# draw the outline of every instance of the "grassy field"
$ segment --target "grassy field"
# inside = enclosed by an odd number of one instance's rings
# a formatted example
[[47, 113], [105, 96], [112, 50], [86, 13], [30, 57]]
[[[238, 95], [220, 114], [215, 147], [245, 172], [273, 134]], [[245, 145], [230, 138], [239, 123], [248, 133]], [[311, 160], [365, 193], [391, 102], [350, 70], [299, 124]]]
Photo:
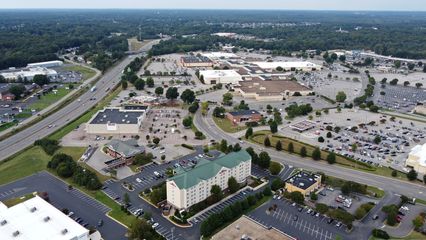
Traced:
[[150, 41], [138, 41], [137, 38], [130, 38], [129, 40], [128, 38], [129, 50], [132, 51], [138, 51], [140, 49]]
[[28, 112], [22, 112], [17, 114], [16, 113], [15, 118], [21, 119], [28, 118], [32, 116], [32, 113]]
[[[268, 136], [270, 140], [272, 146], [276, 145], [277, 141], [281, 141], [284, 150], [288, 151], [288, 144], [293, 141], [294, 151], [296, 153], [300, 153], [300, 149], [304, 146], [307, 150], [307, 156], [311, 156], [313, 151], [315, 147], [283, 136], [273, 134], [269, 131], [256, 131], [250, 139], [252, 142], [263, 145], [265, 137]], [[370, 168], [364, 165], [349, 160], [341, 156], [336, 155], [336, 162], [337, 164], [357, 169], [361, 169], [369, 171], [374, 171], [374, 168]], [[321, 153], [321, 158], [324, 159], [327, 157], [328, 153], [329, 152], [323, 151]]]
[[228, 133], [233, 133], [241, 131], [247, 129], [247, 126], [244, 125], [242, 126], [232, 124], [232, 123], [229, 119], [225, 118], [221, 118], [213, 117], [213, 119], [217, 126], [221, 128], [224, 131]]
[[93, 70], [89, 68], [84, 67], [79, 65], [71, 65], [73, 66], [68, 66], [64, 67], [64, 70], [69, 71], [79, 72], [81, 73], [83, 77], [83, 81], [88, 79], [94, 76], [95, 76], [96, 72]]
[[[414, 231], [411, 231], [413, 232], [409, 235], [403, 238], [395, 238], [391, 237], [390, 239], [392, 240], [393, 239], [398, 240], [396, 239], [401, 240], [419, 240], [426, 239], [426, 235], [424, 235], [418, 232]], [[381, 240], [380, 238], [376, 238], [372, 236], [368, 239], [371, 240]]]
[[[51, 160], [51, 156], [47, 155], [39, 146], [33, 146], [20, 153], [0, 163], [0, 184], [5, 184], [19, 179], [33, 174], [40, 171], [47, 169], [47, 163]], [[57, 151], [60, 153], [64, 153], [69, 155], [73, 157], [74, 160], [79, 159], [84, 152], [86, 148], [72, 147], [63, 147]]]
[[5, 123], [0, 125], [0, 132], [12, 127], [16, 125], [16, 123], [12, 122], [8, 122], [10, 123]]
[[[338, 188], [342, 187], [345, 182], [351, 180], [346, 180], [342, 179], [327, 175], [325, 180], [324, 181], [325, 184], [333, 187]], [[385, 193], [383, 190], [376, 187], [371, 186], [367, 186], [367, 190], [370, 194], [371, 195], [376, 194], [377, 199], [378, 198], [382, 198], [383, 197]]]
[[28, 106], [28, 109], [34, 109], [38, 111], [39, 111], [45, 108], [59, 100], [72, 91], [69, 89], [65, 89], [65, 87], [61, 87], [63, 88], [58, 88], [56, 93], [55, 93], [52, 91], [45, 95], [41, 95], [40, 99], [33, 103]]

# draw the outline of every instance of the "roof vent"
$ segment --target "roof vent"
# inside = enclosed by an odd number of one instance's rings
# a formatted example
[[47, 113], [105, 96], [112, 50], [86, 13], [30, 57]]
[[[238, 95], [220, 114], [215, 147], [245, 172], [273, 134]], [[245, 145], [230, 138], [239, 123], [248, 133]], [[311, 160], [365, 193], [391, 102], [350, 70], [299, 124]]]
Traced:
[[51, 218], [48, 216], [47, 215], [44, 219], [43, 218], [44, 222], [48, 222]]
[[35, 207], [31, 208], [30, 210], [32, 213], [36, 211], [38, 209]]
[[20, 233], [19, 231], [15, 231], [14, 233], [13, 231], [13, 237], [17, 237]]
[[5, 226], [3, 225], [7, 224], [7, 220], [2, 220], [0, 223], [1, 226]]
[[61, 233], [63, 235], [67, 234], [68, 232], [68, 230], [66, 228], [62, 230]]
[[303, 187], [304, 185], [304, 183], [299, 183], [299, 186]]

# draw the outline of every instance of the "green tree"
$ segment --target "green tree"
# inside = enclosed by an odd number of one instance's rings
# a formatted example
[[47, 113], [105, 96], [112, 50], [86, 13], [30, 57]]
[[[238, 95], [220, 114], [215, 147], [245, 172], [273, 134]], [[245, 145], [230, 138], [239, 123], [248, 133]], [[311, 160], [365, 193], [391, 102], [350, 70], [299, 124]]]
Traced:
[[123, 201], [125, 205], [131, 204], [130, 203], [130, 198], [128, 193], [126, 193], [128, 192], [124, 193], [123, 197]]
[[275, 147], [277, 151], [281, 151], [282, 149], [282, 145], [281, 141], [278, 140]]
[[147, 87], [152, 88], [154, 87], [154, 79], [152, 77], [148, 77], [146, 80], [146, 83]]
[[393, 170], [391, 174], [392, 176], [393, 177], [397, 177], [397, 171], [395, 170]]
[[248, 139], [253, 135], [253, 129], [254, 128], [251, 127], [247, 128], [245, 135], [245, 138]]
[[179, 96], [178, 89], [174, 87], [171, 87], [167, 89], [166, 94], [166, 98], [173, 101]]
[[214, 202], [216, 202], [220, 201], [223, 197], [223, 193], [221, 187], [217, 185], [213, 185], [211, 188], [210, 192], [211, 194], [211, 198], [212, 198]]
[[294, 191], [290, 193], [290, 199], [295, 202], [299, 204], [303, 204], [304, 202], [304, 197], [302, 193], [298, 191]]
[[230, 92], [226, 93], [223, 96], [223, 104], [229, 106], [233, 105], [232, 104], [233, 97], [232, 93], [228, 93]]
[[379, 229], [373, 229], [372, 232], [373, 237], [381, 239], [389, 239], [390, 237], [386, 231]]
[[407, 176], [408, 180], [413, 181], [417, 179], [417, 175], [418, 175], [416, 171], [413, 169], [411, 170], [407, 173]]
[[261, 152], [259, 155], [259, 164], [258, 164], [261, 168], [265, 169], [269, 168], [271, 160], [271, 159], [268, 153], [266, 152]]
[[33, 78], [33, 82], [38, 85], [41, 86], [43, 86], [49, 84], [50, 82], [49, 77], [48, 79], [47, 75], [35, 75]]
[[271, 145], [271, 144], [270, 140], [268, 136], [266, 136], [264, 140], [264, 144], [266, 147], [270, 147]]
[[158, 96], [163, 95], [164, 91], [163, 87], [158, 87], [156, 88], [155, 89], [155, 94]]
[[321, 135], [319, 138], [318, 136], [318, 142], [322, 143], [326, 141], [325, 140]]
[[230, 193], [234, 193], [238, 191], [240, 186], [239, 185], [237, 181], [234, 177], [231, 176], [228, 180], [228, 188]]
[[381, 137], [378, 135], [376, 135], [373, 141], [375, 144], [379, 144], [381, 141]]
[[271, 188], [268, 186], [263, 190], [263, 194], [266, 196], [271, 196], [272, 194]]
[[345, 93], [346, 92], [340, 91], [339, 91], [336, 96], [336, 101], [339, 102], [343, 102], [345, 101], [347, 97]]
[[333, 136], [331, 132], [327, 132], [326, 137], [328, 138], [332, 138]]
[[280, 164], [277, 162], [272, 161], [270, 164], [269, 169], [269, 170], [272, 176], [273, 174], [274, 176], [279, 174], [280, 173], [282, 168], [281, 164]]
[[328, 206], [325, 204], [321, 203], [317, 203], [316, 206], [316, 211], [317, 211], [322, 214], [326, 213], [328, 210]]
[[134, 82], [134, 85], [137, 91], [138, 90], [143, 90], [145, 86], [145, 81], [143, 79], [139, 78]]
[[423, 226], [424, 222], [424, 218], [423, 217], [419, 215], [420, 216], [416, 216], [416, 218], [412, 220], [412, 223], [415, 229], [419, 229]]
[[301, 147], [300, 151], [300, 155], [302, 158], [307, 156], [307, 151], [306, 147], [302, 146], [304, 147]]
[[315, 160], [320, 160], [321, 158], [321, 151], [317, 146], [312, 153], [312, 158]]
[[288, 152], [290, 153], [294, 153], [294, 149], [293, 142], [289, 142], [288, 147]]
[[275, 191], [283, 187], [284, 186], [284, 182], [279, 178], [275, 178], [272, 182], [271, 184], [271, 188], [274, 192]]
[[327, 162], [330, 164], [334, 164], [336, 161], [336, 156], [334, 152], [330, 152], [327, 157]]
[[8, 90], [9, 90], [9, 92], [15, 96], [15, 99], [20, 99], [23, 94], [24, 94], [26, 90], [24, 85], [22, 84], [14, 84], [10, 86]]
[[310, 199], [313, 201], [319, 200], [318, 199], [318, 195], [314, 192], [313, 191], [310, 195]]
[[184, 118], [182, 122], [184, 127], [186, 128], [190, 128], [192, 126], [193, 120], [191, 116], [188, 116]]
[[194, 102], [196, 97], [195, 98], [195, 93], [191, 90], [190, 89], [186, 89], [181, 95], [181, 99], [186, 103], [190, 103]]
[[276, 133], [278, 130], [278, 124], [274, 121], [273, 120], [270, 124], [270, 129], [272, 133]]

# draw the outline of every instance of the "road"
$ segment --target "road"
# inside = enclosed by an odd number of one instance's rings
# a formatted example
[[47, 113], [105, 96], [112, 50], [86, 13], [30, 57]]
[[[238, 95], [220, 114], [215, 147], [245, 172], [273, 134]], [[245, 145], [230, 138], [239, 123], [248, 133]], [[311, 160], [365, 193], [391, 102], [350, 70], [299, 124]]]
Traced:
[[[395, 179], [356, 170], [335, 165], [330, 165], [324, 161], [315, 161], [308, 159], [304, 159], [296, 155], [292, 155], [285, 152], [278, 152], [272, 149], [265, 149], [274, 161], [278, 161], [284, 164], [315, 171], [319, 171], [332, 176], [357, 182], [363, 184], [374, 186], [382, 189], [388, 192], [394, 192], [411, 197], [415, 197], [421, 199], [426, 199], [426, 190], [425, 186], [418, 184]], [[232, 143], [233, 144], [239, 142], [239, 139], [224, 132], [219, 128], [216, 125], [211, 117], [212, 109], [209, 112], [207, 117], [203, 117], [198, 111], [194, 119], [194, 124], [199, 130], [212, 139], [219, 141], [223, 139], [227, 140], [228, 144]], [[247, 142], [242, 143], [242, 148], [252, 147], [257, 151], [261, 146]]]
[[[0, 162], [11, 156], [32, 145], [37, 140], [46, 137], [69, 123], [97, 104], [99, 101], [110, 93], [109, 89], [113, 89], [120, 81], [121, 74], [125, 67], [133, 60], [136, 55], [127, 57], [109, 70], [100, 78], [96, 85], [97, 89], [94, 92], [88, 91], [81, 96], [79, 101], [75, 101], [69, 104], [37, 123], [21, 131], [2, 141], [0, 145]], [[161, 40], [154, 40], [143, 47], [142, 50], [147, 51], [155, 44], [156, 44]], [[49, 128], [49, 125], [56, 126]], [[97, 98], [94, 100], [89, 100], [92, 98]]]

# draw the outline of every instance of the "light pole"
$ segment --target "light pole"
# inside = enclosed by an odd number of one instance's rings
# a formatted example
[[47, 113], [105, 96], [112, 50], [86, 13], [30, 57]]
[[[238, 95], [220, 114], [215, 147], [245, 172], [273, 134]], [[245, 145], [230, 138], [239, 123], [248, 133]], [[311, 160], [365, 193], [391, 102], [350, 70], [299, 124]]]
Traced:
[[171, 240], [173, 240], [174, 239], [173, 234], [175, 227], [172, 227], [171, 230]]

